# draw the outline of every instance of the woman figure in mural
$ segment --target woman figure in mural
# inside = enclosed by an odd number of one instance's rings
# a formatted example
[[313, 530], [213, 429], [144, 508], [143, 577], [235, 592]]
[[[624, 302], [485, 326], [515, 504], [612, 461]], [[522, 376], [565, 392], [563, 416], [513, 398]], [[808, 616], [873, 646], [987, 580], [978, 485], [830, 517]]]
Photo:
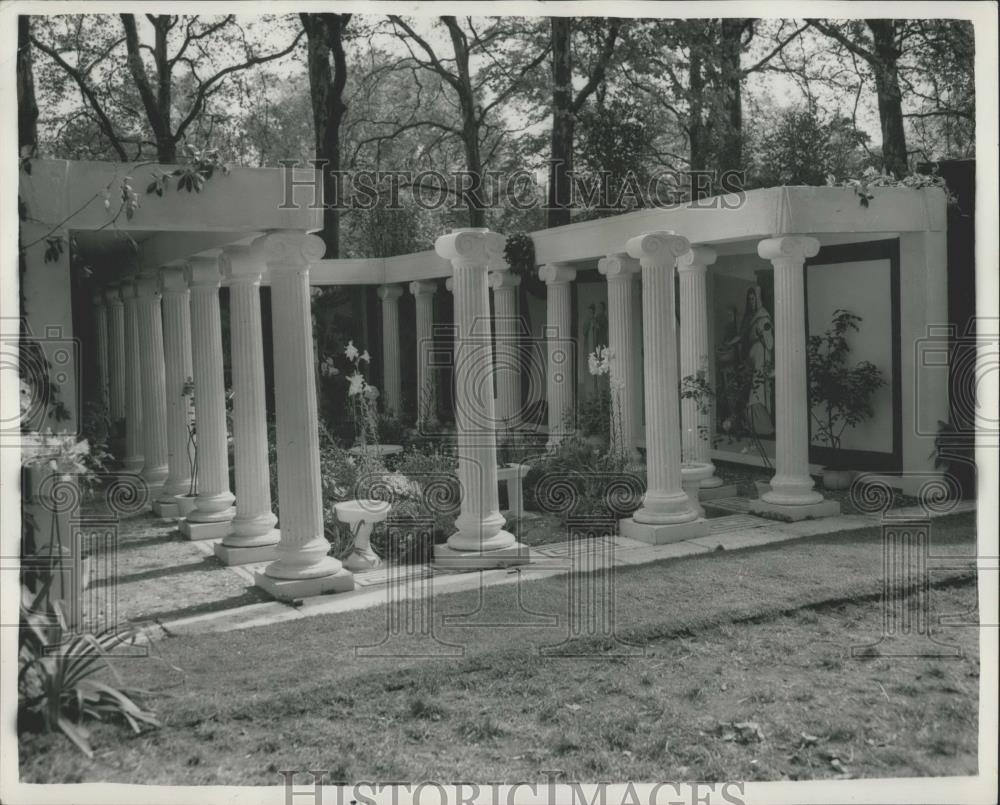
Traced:
[[771, 316], [761, 302], [761, 295], [759, 286], [752, 286], [747, 290], [745, 311], [741, 328], [741, 356], [752, 372], [750, 390], [746, 405], [747, 424], [757, 436], [767, 436], [773, 434], [773, 395], [772, 391], [774, 356], [774, 334]]
[[[740, 409], [744, 401], [732, 399], [732, 390], [734, 386], [734, 376], [740, 360], [741, 346], [741, 333], [739, 323], [739, 313], [737, 307], [728, 307], [726, 326], [720, 345], [716, 348], [717, 376], [722, 380], [716, 414], [718, 423], [723, 430], [730, 430], [733, 415]], [[729, 423], [728, 427], [723, 423]]]

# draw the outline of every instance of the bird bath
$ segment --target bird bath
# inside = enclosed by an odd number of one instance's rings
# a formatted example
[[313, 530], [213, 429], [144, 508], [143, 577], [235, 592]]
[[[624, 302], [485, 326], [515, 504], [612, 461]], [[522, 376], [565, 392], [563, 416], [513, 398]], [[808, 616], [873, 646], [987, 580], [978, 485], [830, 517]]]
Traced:
[[361, 500], [353, 500], [335, 504], [337, 520], [348, 525], [354, 535], [354, 543], [351, 553], [343, 562], [344, 567], [353, 572], [359, 572], [374, 569], [381, 565], [382, 560], [371, 548], [370, 539], [373, 528], [376, 524], [385, 520], [390, 510], [390, 504], [385, 501], [365, 499]]

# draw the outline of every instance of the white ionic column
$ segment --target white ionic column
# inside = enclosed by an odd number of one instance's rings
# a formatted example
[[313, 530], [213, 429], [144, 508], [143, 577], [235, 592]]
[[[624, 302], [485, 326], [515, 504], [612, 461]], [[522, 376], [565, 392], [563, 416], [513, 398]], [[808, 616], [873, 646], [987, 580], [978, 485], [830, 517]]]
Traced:
[[181, 533], [191, 539], [206, 539], [226, 536], [235, 515], [234, 496], [230, 490], [228, 458], [226, 412], [219, 289], [221, 276], [217, 257], [196, 256], [189, 259], [186, 272], [190, 293], [190, 303], [197, 456], [198, 492], [194, 509], [181, 524]]
[[509, 271], [490, 271], [488, 282], [493, 294], [495, 355], [496, 409], [497, 423], [504, 428], [515, 429], [520, 425], [521, 401], [521, 364], [518, 340], [521, 333], [521, 326], [518, 314], [518, 297], [521, 278]]
[[547, 350], [547, 376], [548, 436], [547, 449], [554, 449], [565, 435], [575, 430], [574, 384], [574, 364], [576, 358], [573, 347], [571, 282], [576, 278], [576, 270], [563, 264], [549, 264], [541, 267], [538, 277], [546, 283], [547, 293], [547, 321], [545, 331]]
[[183, 391], [188, 379], [193, 378], [190, 309], [190, 296], [183, 268], [175, 266], [161, 268], [160, 279], [164, 348], [168, 475], [160, 498], [154, 505], [154, 510], [163, 517], [174, 516], [180, 513], [175, 496], [188, 494], [191, 487], [191, 462], [193, 445], [189, 445], [189, 405]]
[[623, 535], [657, 544], [707, 534], [707, 522], [701, 519], [682, 487], [678, 364], [674, 285], [676, 259], [691, 248], [686, 238], [669, 232], [652, 232], [629, 239], [626, 249], [629, 255], [639, 259], [641, 267], [645, 394], [647, 489], [641, 508], [621, 526]]
[[142, 469], [144, 462], [143, 449], [142, 402], [138, 316], [135, 281], [127, 280], [122, 283], [121, 289], [124, 311], [124, 377], [125, 431], [126, 443], [123, 467], [130, 472], [137, 472]]
[[401, 286], [383, 285], [378, 288], [377, 294], [381, 301], [382, 325], [383, 387], [382, 391], [383, 409], [397, 416], [401, 414], [401, 377], [398, 300], [402, 294]]
[[94, 307], [96, 334], [97, 364], [97, 375], [99, 394], [99, 403], [102, 410], [109, 412], [109, 341], [107, 308], [105, 304], [104, 294], [99, 292], [94, 295], [92, 300]]
[[635, 415], [637, 407], [634, 398], [638, 393], [635, 354], [640, 348], [635, 338], [634, 321], [638, 315], [633, 288], [640, 270], [639, 262], [625, 253], [609, 255], [598, 262], [598, 272], [606, 277], [608, 286], [608, 306], [610, 366], [612, 448], [616, 453], [626, 455], [634, 461], [642, 459], [635, 444], [639, 435], [639, 423]]
[[229, 565], [265, 561], [276, 558], [275, 548], [281, 535], [275, 528], [276, 518], [271, 509], [270, 474], [269, 467], [260, 293], [261, 274], [266, 270], [263, 252], [263, 239], [258, 239], [253, 246], [241, 245], [224, 248], [220, 262], [229, 287], [232, 379], [233, 383], [233, 433], [235, 470], [236, 516], [231, 525], [232, 529], [214, 549], [217, 557]]
[[434, 281], [415, 281], [410, 283], [409, 289], [415, 300], [415, 330], [417, 357], [417, 394], [416, 403], [418, 424], [437, 420], [437, 405], [434, 381], [430, 371], [430, 356], [433, 349], [433, 303], [437, 285]]
[[[706, 247], [695, 247], [677, 259], [680, 294], [680, 378], [694, 376], [700, 370], [704, 370], [706, 383], [711, 379], [708, 350], [707, 268], [716, 261], [716, 252]], [[700, 411], [696, 401], [692, 399], [681, 399], [681, 412], [682, 452], [688, 462], [709, 465], [711, 474], [700, 481], [700, 488], [714, 488], [722, 485], [722, 479], [714, 476], [714, 466], [711, 461], [711, 435], [712, 419], [710, 411]]]
[[502, 252], [505, 238], [486, 229], [456, 229], [436, 239], [436, 253], [453, 264], [452, 291], [454, 295], [456, 335], [455, 354], [455, 398], [459, 480], [462, 491], [461, 512], [456, 521], [457, 531], [449, 537], [447, 545], [435, 547], [434, 562], [468, 567], [486, 567], [527, 561], [528, 554], [511, 533], [503, 529], [506, 520], [499, 512], [495, 426], [496, 421], [492, 381], [492, 354], [487, 277], [489, 260]]
[[142, 391], [143, 453], [144, 459], [142, 475], [150, 489], [160, 492], [168, 473], [167, 461], [168, 457], [163, 336], [158, 277], [157, 273], [142, 273], [136, 279], [138, 319], [140, 372]]
[[322, 258], [326, 247], [319, 237], [296, 231], [281, 231], [267, 235], [263, 247], [271, 282], [273, 349], [275, 357], [275, 401], [278, 484], [280, 501], [281, 537], [276, 549], [278, 558], [255, 576], [256, 584], [278, 599], [291, 600], [309, 595], [354, 589], [353, 575], [335, 558], [328, 555], [330, 546], [324, 535], [317, 406], [309, 279], [310, 264]]
[[116, 287], [105, 290], [105, 298], [107, 306], [108, 342], [108, 380], [109, 414], [113, 428], [117, 428], [125, 414], [125, 391], [124, 387], [125, 369], [125, 332], [123, 303], [119, 289]]
[[805, 317], [804, 261], [818, 253], [820, 242], [812, 237], [790, 236], [763, 240], [758, 245], [758, 256], [771, 261], [774, 268], [775, 343], [776, 471], [771, 481], [771, 488], [751, 511], [777, 511], [795, 518], [820, 516], [839, 513], [839, 504], [835, 501], [826, 501], [814, 488], [814, 483], [809, 474], [808, 398]]

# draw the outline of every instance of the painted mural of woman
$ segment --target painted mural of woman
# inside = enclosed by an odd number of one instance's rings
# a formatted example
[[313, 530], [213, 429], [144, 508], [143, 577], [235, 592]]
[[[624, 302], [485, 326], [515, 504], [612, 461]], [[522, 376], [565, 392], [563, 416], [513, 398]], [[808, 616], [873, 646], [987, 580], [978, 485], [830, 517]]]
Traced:
[[[761, 292], [759, 286], [752, 286], [747, 290], [745, 308], [741, 331], [741, 344], [742, 358], [752, 369], [755, 378], [747, 402], [748, 423], [759, 436], [773, 433], [773, 421], [774, 407], [772, 385], [774, 358], [774, 331], [771, 316], [761, 302]], [[766, 378], [761, 383], [760, 377]]]

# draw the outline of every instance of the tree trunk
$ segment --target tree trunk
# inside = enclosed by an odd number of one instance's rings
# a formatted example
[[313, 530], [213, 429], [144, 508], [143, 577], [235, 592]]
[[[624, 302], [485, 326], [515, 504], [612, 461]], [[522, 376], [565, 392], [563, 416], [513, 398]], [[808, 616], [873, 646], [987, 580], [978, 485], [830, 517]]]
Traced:
[[571, 209], [570, 186], [573, 167], [573, 154], [575, 118], [572, 108], [572, 91], [571, 17], [552, 17], [551, 23], [552, 67], [552, 120], [547, 215], [548, 228], [569, 224], [571, 219]]
[[30, 41], [30, 17], [26, 15], [18, 15], [18, 45], [16, 67], [16, 80], [18, 111], [18, 133], [19, 153], [23, 156], [33, 156], [37, 147], [37, 121], [39, 114], [34, 86], [32, 56]]
[[690, 180], [692, 199], [697, 199], [705, 195], [697, 175], [707, 170], [708, 132], [703, 121], [704, 97], [704, 81], [702, 56], [699, 44], [693, 42], [690, 47], [689, 70], [689, 106], [687, 127], [690, 145], [689, 152], [689, 168], [691, 175]]
[[323, 227], [320, 234], [326, 245], [325, 258], [339, 257], [339, 235], [340, 203], [338, 174], [340, 170], [340, 129], [347, 107], [343, 100], [343, 92], [346, 81], [346, 59], [343, 46], [343, 31], [351, 15], [347, 14], [300, 14], [307, 39], [307, 56], [315, 140], [315, 155], [323, 167], [323, 196], [324, 200]]
[[740, 59], [742, 49], [741, 40], [747, 21], [741, 18], [727, 18], [722, 20], [719, 55], [720, 69], [720, 85], [722, 103], [719, 113], [721, 140], [717, 169], [719, 176], [728, 171], [739, 171], [742, 167], [742, 76]]
[[[472, 178], [473, 183], [477, 185], [482, 181], [482, 166], [478, 135], [478, 125], [473, 118], [463, 126], [463, 135], [466, 157], [467, 169]], [[478, 190], [467, 195], [466, 200], [469, 216], [469, 227], [486, 227], [485, 209], [480, 195], [482, 191]]]
[[900, 54], [895, 45], [895, 24], [893, 20], [868, 20], [867, 24], [872, 33], [875, 60], [871, 62], [874, 75], [883, 143], [882, 147], [883, 165], [886, 172], [900, 178], [906, 175], [908, 169], [906, 144], [902, 108], [902, 96], [899, 83], [897, 64]]

